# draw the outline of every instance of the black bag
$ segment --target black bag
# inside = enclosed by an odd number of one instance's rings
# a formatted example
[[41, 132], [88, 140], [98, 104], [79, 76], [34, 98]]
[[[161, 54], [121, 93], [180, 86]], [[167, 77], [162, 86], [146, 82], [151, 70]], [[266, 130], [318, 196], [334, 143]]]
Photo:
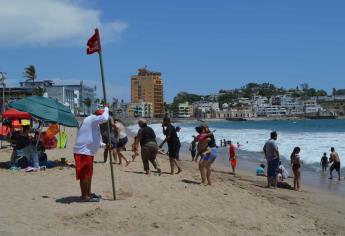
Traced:
[[21, 168], [24, 169], [28, 167], [29, 166], [29, 162], [28, 162], [26, 157], [25, 156], [21, 158], [17, 161], [17, 162], [16, 166]]

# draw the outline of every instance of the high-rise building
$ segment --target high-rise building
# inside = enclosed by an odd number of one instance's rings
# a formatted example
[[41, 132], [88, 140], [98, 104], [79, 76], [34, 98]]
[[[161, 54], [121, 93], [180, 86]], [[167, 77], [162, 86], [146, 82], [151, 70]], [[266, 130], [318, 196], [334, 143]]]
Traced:
[[163, 96], [163, 82], [161, 78], [161, 73], [147, 70], [146, 66], [143, 68], [138, 69], [138, 74], [131, 77], [131, 103], [139, 103], [141, 102], [152, 103], [153, 115], [155, 117], [164, 117]]

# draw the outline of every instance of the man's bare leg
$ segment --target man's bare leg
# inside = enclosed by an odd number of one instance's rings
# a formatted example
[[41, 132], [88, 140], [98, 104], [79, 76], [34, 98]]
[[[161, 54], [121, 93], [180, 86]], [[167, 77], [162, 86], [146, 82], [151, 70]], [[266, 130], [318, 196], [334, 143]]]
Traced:
[[182, 170], [178, 163], [176, 159], [172, 159], [174, 160], [174, 164], [175, 164], [178, 170], [176, 174], [179, 174]]
[[173, 157], [169, 157], [169, 159], [171, 170], [170, 174], [173, 175], [174, 175], [174, 158]]
[[116, 151], [120, 161], [122, 159], [126, 162], [126, 166], [129, 165], [130, 162], [128, 161], [126, 157], [122, 154], [121, 150], [118, 150]]
[[205, 161], [201, 160], [199, 162], [199, 169], [201, 177], [201, 184], [204, 184], [206, 180], [205, 172], [204, 167], [204, 162]]
[[87, 200], [89, 197], [89, 180], [80, 180], [81, 196], [82, 200]]
[[212, 162], [207, 161], [206, 166], [206, 175], [207, 181], [209, 186], [210, 185], [212, 184], [211, 181], [211, 176], [210, 178], [211, 174], [211, 168]]
[[106, 163], [108, 156], [108, 149], [105, 149], [103, 153], [104, 161], [104, 163]]

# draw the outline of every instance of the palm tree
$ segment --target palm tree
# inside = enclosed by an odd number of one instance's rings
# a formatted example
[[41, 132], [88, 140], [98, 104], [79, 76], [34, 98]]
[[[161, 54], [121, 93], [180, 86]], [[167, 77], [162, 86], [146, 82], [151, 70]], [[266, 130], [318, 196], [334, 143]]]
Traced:
[[23, 75], [26, 79], [26, 82], [30, 81], [34, 82], [37, 77], [36, 70], [34, 66], [35, 65], [30, 65], [24, 69], [24, 71]]
[[43, 96], [46, 91], [45, 88], [38, 86], [34, 88], [33, 94], [34, 94], [38, 96]]
[[93, 101], [89, 98], [86, 98], [86, 100], [85, 98], [83, 102], [84, 104], [88, 109], [88, 114], [90, 114], [90, 109], [92, 102]]

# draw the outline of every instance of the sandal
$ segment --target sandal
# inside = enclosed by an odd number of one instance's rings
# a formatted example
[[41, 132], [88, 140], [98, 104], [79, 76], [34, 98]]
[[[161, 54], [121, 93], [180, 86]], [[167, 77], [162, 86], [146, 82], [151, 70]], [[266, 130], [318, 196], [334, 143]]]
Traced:
[[90, 197], [91, 195], [91, 198], [100, 198], [98, 199], [102, 198], [102, 196], [95, 193], [91, 193]]
[[96, 198], [90, 197], [91, 198], [83, 199], [82, 198], [82, 202], [100, 202], [100, 198]]

